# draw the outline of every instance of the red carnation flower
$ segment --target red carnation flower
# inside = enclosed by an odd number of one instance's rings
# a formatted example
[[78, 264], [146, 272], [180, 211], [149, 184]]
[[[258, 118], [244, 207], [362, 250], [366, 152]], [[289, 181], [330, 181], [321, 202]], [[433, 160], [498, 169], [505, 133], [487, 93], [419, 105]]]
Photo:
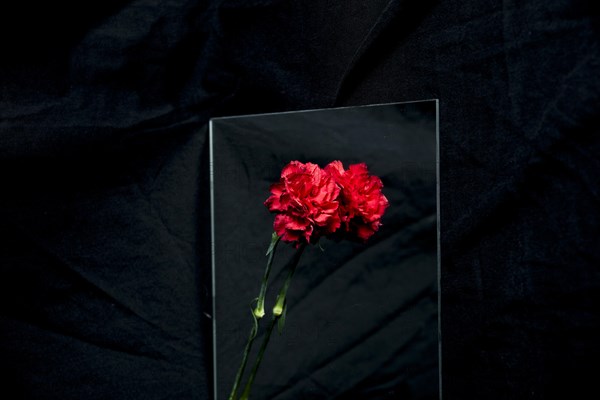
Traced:
[[333, 178], [316, 164], [310, 163], [304, 164], [298, 161], [291, 161], [282, 171], [280, 181], [270, 186], [271, 195], [264, 203], [270, 211], [277, 213], [274, 223], [274, 230], [285, 242], [295, 242], [298, 246], [301, 242], [314, 243], [321, 237], [335, 232], [340, 226], [340, 216], [338, 212], [339, 203], [337, 199], [340, 193], [340, 189]]
[[387, 199], [381, 192], [383, 185], [379, 177], [369, 175], [367, 167], [364, 163], [350, 165], [348, 170], [344, 170], [343, 164], [339, 161], [333, 161], [323, 169], [330, 174], [341, 188], [338, 211], [342, 223], [347, 233], [354, 235], [365, 241], [379, 229], [384, 211], [390, 205]]

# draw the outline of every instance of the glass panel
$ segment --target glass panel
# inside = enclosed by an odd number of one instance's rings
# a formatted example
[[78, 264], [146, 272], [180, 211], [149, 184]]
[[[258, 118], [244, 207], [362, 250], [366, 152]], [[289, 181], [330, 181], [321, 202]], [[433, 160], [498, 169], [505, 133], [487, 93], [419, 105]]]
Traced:
[[[271, 238], [274, 217], [262, 203], [270, 196], [269, 186], [279, 180], [282, 168], [292, 160], [316, 163], [322, 167], [334, 160], [341, 160], [345, 166], [365, 161], [371, 174], [379, 176], [384, 184], [383, 192], [390, 204], [382, 220], [383, 226], [365, 243], [321, 239], [320, 246], [308, 246], [301, 258], [288, 293], [286, 321], [281, 335], [274, 331], [256, 377], [251, 399], [432, 399], [440, 397], [439, 322], [439, 270], [437, 164], [437, 100], [428, 101], [222, 118], [213, 119], [210, 126], [213, 251], [214, 383], [215, 399], [224, 400], [228, 398], [253, 321], [251, 309], [258, 294], [267, 259], [265, 255]], [[251, 367], [271, 317], [270, 311], [284, 279], [283, 267], [295, 252], [293, 246], [280, 242], [275, 256], [266, 301], [266, 313], [250, 354], [246, 375]]]

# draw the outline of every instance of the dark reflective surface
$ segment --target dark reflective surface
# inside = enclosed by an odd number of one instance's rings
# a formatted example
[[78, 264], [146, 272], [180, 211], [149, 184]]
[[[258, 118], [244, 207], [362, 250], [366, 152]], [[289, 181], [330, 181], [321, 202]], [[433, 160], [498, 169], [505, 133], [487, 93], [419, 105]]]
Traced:
[[[383, 219], [383, 226], [366, 244], [345, 242], [321, 241], [325, 251], [310, 245], [302, 258], [290, 290], [286, 325], [281, 336], [273, 334], [253, 390], [254, 399], [434, 399], [439, 397], [438, 279], [436, 167], [436, 101], [216, 119], [212, 120], [215, 261], [214, 265], [216, 386], [218, 400], [227, 399], [251, 325], [250, 304], [258, 294], [274, 217], [262, 204], [269, 194], [269, 185], [278, 180], [282, 167], [292, 160], [318, 163], [321, 167], [338, 158], [346, 165], [366, 161], [371, 174], [381, 177], [390, 206]], [[271, 308], [282, 280], [282, 267], [294, 249], [284, 244], [278, 250], [272, 272], [273, 282], [267, 297], [267, 311]], [[256, 353], [263, 330], [254, 345]]]

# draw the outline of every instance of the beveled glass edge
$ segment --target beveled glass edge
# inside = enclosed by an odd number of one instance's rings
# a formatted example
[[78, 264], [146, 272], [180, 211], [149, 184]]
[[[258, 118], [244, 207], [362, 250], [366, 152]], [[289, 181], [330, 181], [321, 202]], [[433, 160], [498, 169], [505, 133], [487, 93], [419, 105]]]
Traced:
[[210, 119], [210, 122], [215, 121], [241, 118], [258, 117], [280, 115], [300, 113], [305, 113], [325, 111], [331, 111], [349, 109], [356, 109], [372, 107], [390, 106], [408, 104], [422, 103], [436, 101], [436, 111], [438, 99], [424, 99], [420, 100], [401, 102], [377, 103], [358, 105], [351, 106], [331, 107], [318, 108], [276, 112], [259, 113], [251, 114], [243, 114], [232, 116], [214, 117]]
[[215, 230], [215, 217], [214, 174], [214, 161], [213, 120], [210, 118], [209, 123], [209, 182], [210, 208], [210, 230], [211, 242], [210, 246], [211, 256], [211, 285], [212, 329], [212, 363], [213, 399], [217, 400], [217, 353], [216, 349], [217, 343], [216, 310], [216, 262], [215, 241], [216, 243]]
[[438, 381], [439, 389], [439, 399], [442, 400], [442, 344], [441, 317], [442, 313], [441, 294], [442, 290], [441, 283], [441, 211], [440, 176], [440, 131], [439, 127], [440, 115], [439, 109], [440, 109], [439, 99], [435, 99], [436, 129], [436, 188], [437, 240], [437, 266], [438, 312], [438, 365], [439, 377]]

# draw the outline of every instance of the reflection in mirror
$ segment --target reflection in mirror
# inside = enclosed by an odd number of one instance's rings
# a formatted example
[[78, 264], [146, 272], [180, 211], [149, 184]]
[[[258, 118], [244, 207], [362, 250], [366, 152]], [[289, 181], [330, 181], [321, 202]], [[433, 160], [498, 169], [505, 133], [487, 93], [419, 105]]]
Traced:
[[[389, 203], [375, 232], [370, 232], [367, 240], [346, 240], [348, 236], [332, 234], [311, 215], [303, 215], [299, 229], [305, 235], [308, 223], [319, 238], [318, 245], [308, 244], [298, 261], [285, 301], [285, 323], [271, 334], [250, 392], [251, 399], [440, 399], [439, 275], [437, 133], [438, 121], [437, 100], [428, 101], [221, 118], [212, 119], [210, 128], [213, 268], [213, 325], [214, 388], [216, 400], [228, 400], [251, 335], [256, 334], [248, 353], [247, 365], [240, 377], [236, 398], [244, 398], [244, 389], [269, 330], [273, 307], [297, 251], [293, 243], [279, 242], [273, 258], [265, 294], [265, 316], [257, 322], [254, 333], [256, 301], [260, 294], [275, 217], [263, 203], [272, 193], [269, 187], [281, 179], [282, 169], [291, 161], [317, 164], [321, 169], [336, 159], [346, 168], [353, 164], [365, 163], [371, 176], [379, 177], [383, 185], [381, 191]], [[366, 225], [367, 221], [356, 216], [368, 205], [356, 205], [349, 217], [350, 199], [336, 194], [340, 231], [346, 226]], [[343, 188], [352, 184], [336, 181], [335, 186]]]

